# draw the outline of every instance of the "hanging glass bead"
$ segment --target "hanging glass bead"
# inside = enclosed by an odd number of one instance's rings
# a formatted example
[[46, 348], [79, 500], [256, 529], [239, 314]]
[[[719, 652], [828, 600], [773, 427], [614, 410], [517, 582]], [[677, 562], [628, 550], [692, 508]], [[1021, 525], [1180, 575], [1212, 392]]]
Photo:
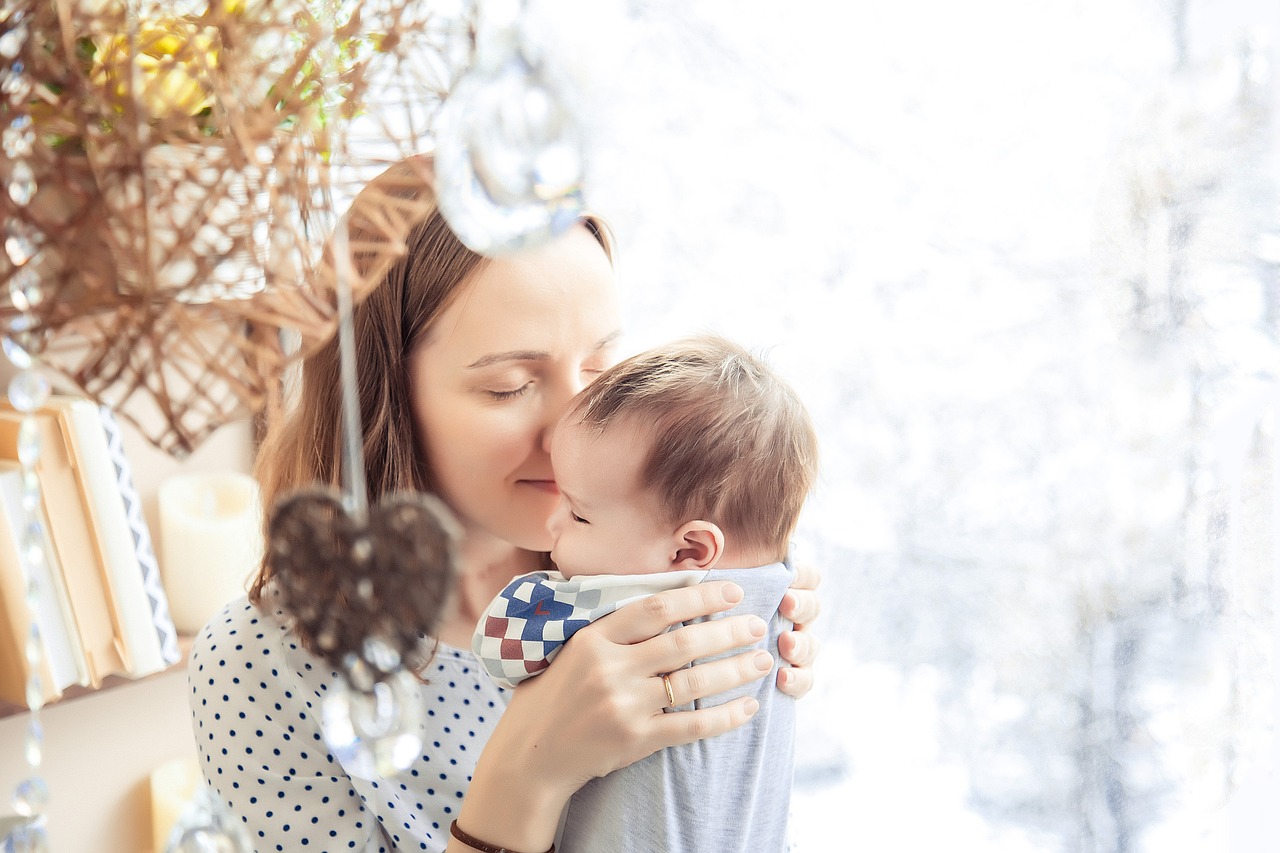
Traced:
[[29, 765], [33, 767], [40, 766], [42, 759], [43, 729], [42, 725], [37, 717], [31, 716], [24, 740], [24, 755]]
[[24, 419], [19, 427], [17, 449], [19, 461], [26, 467], [33, 467], [38, 459], [40, 448], [40, 441], [39, 428], [33, 419]]
[[12, 167], [8, 189], [10, 197], [19, 206], [27, 206], [35, 195], [36, 185], [34, 173], [30, 165], [24, 160], [19, 160]]
[[[42, 644], [38, 631], [38, 627], [33, 623], [27, 637], [25, 645], [25, 657], [29, 666], [33, 667], [38, 665], [41, 658]], [[28, 584], [27, 600], [29, 604], [35, 601], [39, 589], [33, 584]]]
[[14, 159], [26, 156], [32, 152], [35, 136], [32, 121], [29, 115], [20, 115], [13, 119], [0, 137], [0, 142], [6, 155]]
[[207, 785], [200, 785], [192, 799], [179, 816], [165, 844], [164, 853], [250, 853], [253, 849], [241, 823], [231, 815]]
[[41, 523], [35, 519], [31, 519], [25, 526], [22, 537], [21, 548], [22, 555], [29, 565], [33, 567], [38, 567], [44, 563], [44, 532]]
[[322, 705], [323, 731], [334, 756], [353, 777], [372, 779], [393, 776], [407, 769], [422, 753], [422, 706], [418, 681], [402, 668], [379, 681], [370, 681], [368, 668], [361, 661], [348, 666], [348, 673], [339, 675]]
[[26, 703], [29, 709], [34, 712], [43, 707], [44, 701], [42, 685], [38, 670], [33, 670], [29, 676], [26, 691]]
[[15, 220], [9, 222], [5, 240], [5, 249], [10, 262], [15, 266], [23, 266], [35, 256], [42, 241], [40, 234], [24, 222]]
[[28, 32], [26, 25], [22, 24], [0, 35], [0, 56], [10, 59], [17, 57], [27, 38]]
[[20, 412], [34, 412], [44, 405], [50, 395], [51, 389], [48, 380], [42, 375], [33, 371], [23, 371], [12, 378], [8, 387], [8, 397], [12, 405]]
[[0, 346], [2, 346], [5, 357], [15, 366], [21, 370], [25, 370], [33, 367], [33, 361], [27, 351], [14, 340], [6, 336], [0, 340]]
[[0, 92], [8, 97], [10, 104], [17, 106], [21, 105], [28, 101], [32, 93], [32, 84], [30, 78], [21, 67], [11, 67], [0, 84]]
[[16, 829], [5, 840], [4, 853], [49, 853], [50, 848], [46, 828], [42, 819], [35, 819]]
[[438, 117], [436, 159], [440, 210], [462, 242], [475, 251], [492, 255], [542, 243], [572, 227], [585, 209], [580, 186], [586, 166], [582, 135], [566, 94], [521, 45], [517, 14], [514, 22], [499, 27], [480, 44], [476, 65], [460, 78]]
[[40, 501], [40, 488], [38, 475], [33, 470], [28, 468], [22, 471], [22, 495], [21, 500], [24, 511], [29, 513], [34, 512]]
[[49, 792], [46, 782], [39, 776], [25, 779], [17, 785], [12, 800], [13, 809], [20, 815], [29, 817], [44, 813], [48, 803]]

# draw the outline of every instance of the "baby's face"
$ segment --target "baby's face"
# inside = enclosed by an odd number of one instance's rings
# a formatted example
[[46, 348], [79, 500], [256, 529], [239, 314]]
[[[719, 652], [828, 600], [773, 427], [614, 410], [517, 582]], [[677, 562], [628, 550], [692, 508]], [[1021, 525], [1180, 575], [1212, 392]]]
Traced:
[[612, 426], [601, 435], [563, 419], [556, 429], [551, 442], [552, 466], [561, 498], [547, 525], [553, 540], [552, 559], [565, 576], [611, 573], [642, 574], [669, 570], [676, 553], [675, 527], [665, 521], [657, 497], [639, 488], [639, 471], [651, 439], [639, 429], [623, 424]]

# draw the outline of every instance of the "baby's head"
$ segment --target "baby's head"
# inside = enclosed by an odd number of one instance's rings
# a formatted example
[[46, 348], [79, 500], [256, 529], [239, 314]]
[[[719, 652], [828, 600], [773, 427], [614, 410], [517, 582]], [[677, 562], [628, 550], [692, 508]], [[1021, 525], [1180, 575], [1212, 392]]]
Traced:
[[703, 335], [641, 353], [610, 368], [573, 400], [554, 432], [550, 453], [562, 498], [548, 525], [554, 540], [553, 559], [563, 574], [650, 573], [679, 569], [744, 568], [782, 560], [817, 470], [817, 439], [810, 418], [792, 389], [751, 354], [719, 336]]

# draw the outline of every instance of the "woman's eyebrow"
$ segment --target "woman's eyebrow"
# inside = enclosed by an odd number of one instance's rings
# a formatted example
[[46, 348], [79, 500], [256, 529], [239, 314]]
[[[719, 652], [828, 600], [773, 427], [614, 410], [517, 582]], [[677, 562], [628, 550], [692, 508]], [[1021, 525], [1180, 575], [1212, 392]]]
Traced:
[[[468, 365], [466, 369], [477, 369], [508, 361], [537, 361], [546, 360], [552, 357], [548, 351], [525, 350], [514, 350], [487, 354]], [[622, 334], [622, 330], [616, 330], [603, 338], [593, 347], [593, 352], [601, 349], [618, 339]]]
[[515, 350], [488, 354], [467, 365], [467, 369], [475, 369], [489, 366], [493, 364], [508, 361], [536, 361], [550, 359], [550, 355], [547, 351]]

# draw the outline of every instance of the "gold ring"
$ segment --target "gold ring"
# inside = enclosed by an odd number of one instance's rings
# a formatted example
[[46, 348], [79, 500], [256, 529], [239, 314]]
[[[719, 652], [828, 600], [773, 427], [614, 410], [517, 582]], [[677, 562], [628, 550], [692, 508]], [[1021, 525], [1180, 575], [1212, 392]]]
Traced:
[[676, 705], [672, 685], [670, 679], [669, 674], [663, 674], [661, 677], [664, 685], [667, 697], [669, 701], [668, 707], [674, 708]]

